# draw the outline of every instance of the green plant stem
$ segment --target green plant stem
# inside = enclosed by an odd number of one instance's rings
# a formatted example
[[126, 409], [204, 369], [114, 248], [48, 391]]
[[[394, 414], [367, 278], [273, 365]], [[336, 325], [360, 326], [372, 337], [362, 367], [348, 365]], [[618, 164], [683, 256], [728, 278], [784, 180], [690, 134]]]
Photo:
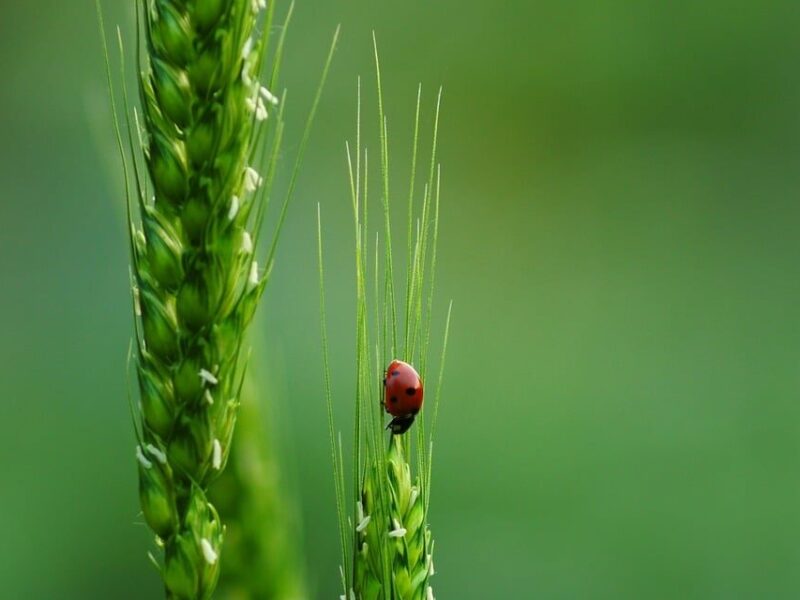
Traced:
[[225, 553], [221, 565], [222, 571], [215, 597], [219, 600], [301, 600], [308, 597], [304, 585], [303, 570], [297, 547], [299, 520], [280, 472], [274, 441], [274, 418], [264, 419], [264, 413], [271, 413], [261, 401], [264, 387], [255, 384], [254, 375], [249, 375], [243, 389], [236, 430], [226, 470], [211, 487], [209, 497], [218, 510], [226, 529]]

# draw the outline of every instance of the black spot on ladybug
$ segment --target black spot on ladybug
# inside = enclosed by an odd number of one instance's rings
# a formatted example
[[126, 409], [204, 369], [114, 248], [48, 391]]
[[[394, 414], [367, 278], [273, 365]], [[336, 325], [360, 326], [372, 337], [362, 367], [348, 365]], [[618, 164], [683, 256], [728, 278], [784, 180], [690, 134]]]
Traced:
[[392, 403], [397, 403], [398, 399], [396, 396], [392, 396], [391, 395], [390, 400]]
[[401, 373], [397, 370], [396, 370], [391, 373], [391, 376], [397, 376]]
[[416, 393], [416, 389], [414, 387], [410, 387], [406, 389], [406, 393], [408, 396], [412, 396]]
[[419, 413], [419, 409], [415, 408], [410, 411], [410, 415], [415, 416]]

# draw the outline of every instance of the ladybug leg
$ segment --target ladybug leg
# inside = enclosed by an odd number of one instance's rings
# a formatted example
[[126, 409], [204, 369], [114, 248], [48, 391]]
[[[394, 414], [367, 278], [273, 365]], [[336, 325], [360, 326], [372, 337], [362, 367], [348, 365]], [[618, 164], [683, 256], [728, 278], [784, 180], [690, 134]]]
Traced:
[[408, 415], [395, 417], [386, 427], [391, 430], [392, 434], [396, 435], [400, 435], [406, 432], [414, 422], [415, 418], [415, 415], [412, 414]]

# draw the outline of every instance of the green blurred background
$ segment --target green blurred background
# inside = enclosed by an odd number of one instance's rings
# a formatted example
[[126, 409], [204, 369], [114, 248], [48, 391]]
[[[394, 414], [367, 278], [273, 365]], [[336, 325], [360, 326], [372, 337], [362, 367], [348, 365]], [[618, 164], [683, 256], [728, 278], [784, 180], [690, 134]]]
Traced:
[[[431, 520], [436, 540], [435, 590], [439, 599], [799, 598], [800, 594], [800, 86], [800, 12], [793, 3], [679, 2], [299, 0], [283, 70], [291, 101], [287, 159], [292, 157], [333, 28], [343, 23], [341, 41], [256, 336], [266, 340], [258, 367], [269, 379], [290, 481], [301, 503], [309, 577], [314, 599], [337, 597], [338, 552], [320, 368], [314, 222], [317, 201], [325, 216], [336, 390], [343, 416], [352, 378], [352, 235], [345, 174], [344, 139], [353, 135], [355, 78], [360, 72], [371, 87], [370, 30], [379, 32], [395, 163], [403, 173], [417, 82], [429, 109], [439, 83], [444, 86], [441, 146], [443, 197], [438, 309], [454, 298], [454, 321], [437, 447]], [[133, 441], [125, 395], [125, 358], [131, 330], [119, 172], [110, 132], [99, 39], [92, 1], [0, 1], [0, 500], [0, 597], [15, 599], [159, 598], [158, 579], [144, 555], [150, 538], [138, 516]], [[131, 2], [105, 1], [108, 20], [132, 32]]]

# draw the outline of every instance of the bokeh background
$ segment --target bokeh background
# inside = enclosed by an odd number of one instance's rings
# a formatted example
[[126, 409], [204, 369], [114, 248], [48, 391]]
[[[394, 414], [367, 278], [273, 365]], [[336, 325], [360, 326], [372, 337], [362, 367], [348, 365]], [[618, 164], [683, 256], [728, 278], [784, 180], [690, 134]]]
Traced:
[[[444, 86], [441, 148], [443, 195], [438, 310], [454, 299], [454, 318], [437, 449], [431, 520], [436, 540], [437, 598], [642, 599], [800, 598], [800, 20], [793, 3], [507, 0], [503, 2], [304, 0], [297, 3], [284, 72], [291, 103], [287, 166], [334, 27], [343, 24], [342, 38], [256, 334], [264, 343], [258, 367], [267, 379], [286, 467], [287, 492], [295, 493], [304, 524], [297, 538], [303, 543], [313, 598], [334, 598], [339, 560], [321, 382], [314, 230], [317, 201], [325, 217], [337, 403], [345, 412], [352, 371], [352, 235], [345, 174], [344, 139], [353, 136], [355, 77], [365, 75], [365, 102], [372, 99], [370, 30], [378, 31], [396, 167], [404, 174], [417, 81], [429, 110], [439, 84]], [[138, 516], [133, 441], [125, 395], [125, 358], [131, 330], [119, 170], [110, 130], [98, 31], [92, 2], [0, 0], [0, 464], [0, 597], [14, 599], [159, 598], [158, 579], [145, 558], [149, 537]], [[107, 19], [132, 32], [131, 2], [105, 1]]]

